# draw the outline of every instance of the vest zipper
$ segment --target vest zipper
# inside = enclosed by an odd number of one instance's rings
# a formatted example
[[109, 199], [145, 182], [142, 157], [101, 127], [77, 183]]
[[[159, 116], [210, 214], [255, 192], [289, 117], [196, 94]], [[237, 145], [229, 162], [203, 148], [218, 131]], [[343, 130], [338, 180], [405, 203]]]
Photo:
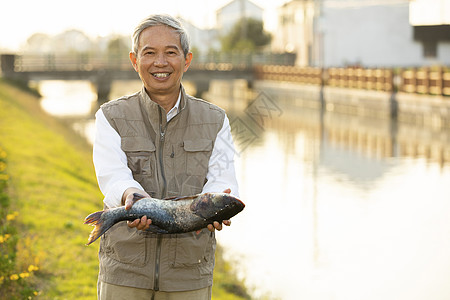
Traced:
[[[161, 109], [160, 111], [160, 138], [159, 157], [160, 165], [161, 177], [163, 181], [163, 186], [162, 190], [161, 197], [162, 198], [166, 197], [167, 189], [167, 184], [166, 180], [163, 159], [163, 151], [165, 139], [165, 135], [167, 127], [169, 122], [179, 114], [175, 116], [165, 124], [164, 129], [162, 125], [161, 114]], [[155, 256], [155, 269], [154, 286], [152, 298], [153, 299], [156, 291], [159, 291], [160, 267], [161, 246], [162, 242], [162, 235], [157, 235], [157, 242]], [[172, 148], [172, 153], [171, 158], [174, 154], [173, 146]]]
[[155, 257], [155, 270], [154, 285], [154, 289], [153, 287], [154, 292], [159, 291], [159, 286], [160, 266], [160, 261], [161, 249], [162, 237], [159, 233], [157, 236], [157, 241]]
[[[161, 176], [163, 182], [163, 186], [161, 196], [163, 199], [166, 195], [167, 184], [165, 176], [164, 166], [163, 159], [163, 153], [165, 138], [165, 134], [167, 127], [167, 122], [163, 129], [161, 122], [160, 125], [160, 139], [159, 156]], [[160, 268], [161, 245], [162, 241], [162, 236], [157, 234], [157, 240], [155, 256], [155, 265], [154, 288], [154, 292], [159, 291]]]
[[166, 192], [167, 186], [166, 188], [167, 183], [166, 182], [164, 166], [163, 161], [163, 153], [165, 137], [165, 132], [167, 128], [167, 123], [163, 130], [161, 123], [160, 125], [160, 138], [159, 157], [160, 167], [162, 182], [163, 180], [163, 186], [161, 196], [163, 198], [167, 197], [166, 196]]

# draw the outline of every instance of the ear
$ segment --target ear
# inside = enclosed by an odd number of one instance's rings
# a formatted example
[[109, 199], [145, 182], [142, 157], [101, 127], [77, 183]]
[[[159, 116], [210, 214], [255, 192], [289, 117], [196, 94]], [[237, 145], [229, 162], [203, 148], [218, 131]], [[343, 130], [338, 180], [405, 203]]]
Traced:
[[129, 54], [129, 57], [134, 69], [135, 69], [136, 72], [138, 72], [137, 62], [137, 58], [135, 53], [132, 50]]
[[190, 52], [186, 55], [185, 60], [185, 64], [184, 71], [185, 73], [188, 69], [191, 63], [193, 56], [192, 52]]

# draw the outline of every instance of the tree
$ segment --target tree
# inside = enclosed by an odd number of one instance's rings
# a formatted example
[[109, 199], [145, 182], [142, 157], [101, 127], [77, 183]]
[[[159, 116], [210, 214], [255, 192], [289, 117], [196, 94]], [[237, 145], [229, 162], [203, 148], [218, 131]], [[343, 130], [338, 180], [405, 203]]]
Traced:
[[130, 48], [124, 40], [124, 38], [120, 36], [117, 36], [112, 38], [108, 41], [107, 50], [108, 55], [112, 57], [119, 57], [119, 58], [123, 57], [127, 57], [130, 50]]
[[228, 34], [221, 38], [222, 50], [227, 52], [232, 51], [253, 51], [262, 49], [265, 46], [270, 43], [272, 37], [270, 33], [264, 31], [263, 22], [252, 18], [248, 18], [246, 19], [242, 19], [236, 23]]

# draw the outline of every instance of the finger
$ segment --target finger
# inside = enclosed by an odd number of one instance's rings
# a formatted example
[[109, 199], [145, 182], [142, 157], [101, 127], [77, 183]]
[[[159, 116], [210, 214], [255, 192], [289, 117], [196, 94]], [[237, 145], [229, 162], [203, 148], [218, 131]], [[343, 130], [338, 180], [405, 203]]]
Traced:
[[128, 221], [128, 227], [133, 228], [135, 228], [140, 223], [140, 219], [137, 219], [133, 221], [131, 222], [132, 221]]
[[144, 230], [147, 225], [147, 216], [143, 216], [139, 221], [140, 221], [138, 224], [137, 229], [140, 230]]
[[215, 230], [214, 226], [212, 224], [208, 224], [207, 227], [208, 230], [212, 232], [216, 231]]
[[[127, 210], [131, 208], [137, 201], [141, 200], [141, 199], [146, 197], [146, 195], [144, 195], [138, 192], [133, 192], [135, 193], [130, 193], [126, 196], [125, 205], [125, 209]], [[145, 191], [144, 194], [146, 194]]]
[[216, 229], [219, 231], [222, 230], [222, 224], [216, 221], [215, 220], [213, 224], [215, 228]]
[[225, 193], [229, 193], [227, 194], [231, 193], [231, 189], [229, 188], [226, 189], [222, 192]]
[[231, 220], [223, 220], [223, 224], [227, 226], [230, 226], [231, 224]]
[[146, 223], [144, 225], [141, 220], [141, 224], [143, 224], [143, 228], [140, 230], [145, 230], [149, 229], [149, 228], [151, 224], [151, 219], [147, 219]]
[[[148, 218], [143, 229], [144, 230], [150, 229], [149, 228], [152, 222], [152, 220]], [[142, 220], [141, 221], [142, 223]]]
[[131, 200], [127, 199], [125, 203], [125, 209], [128, 210], [132, 207], [132, 203], [133, 204]]
[[127, 210], [131, 209], [131, 208], [134, 203], [133, 199], [133, 195], [131, 194], [127, 196], [125, 203], [125, 209]]

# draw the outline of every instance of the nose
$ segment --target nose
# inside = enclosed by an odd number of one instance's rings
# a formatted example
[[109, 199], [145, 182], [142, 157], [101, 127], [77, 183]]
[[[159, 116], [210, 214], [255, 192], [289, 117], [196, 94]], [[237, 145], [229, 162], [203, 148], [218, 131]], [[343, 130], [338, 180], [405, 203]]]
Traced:
[[155, 58], [154, 65], [157, 66], [165, 66], [167, 65], [167, 61], [164, 54], [162, 53], [158, 54]]

